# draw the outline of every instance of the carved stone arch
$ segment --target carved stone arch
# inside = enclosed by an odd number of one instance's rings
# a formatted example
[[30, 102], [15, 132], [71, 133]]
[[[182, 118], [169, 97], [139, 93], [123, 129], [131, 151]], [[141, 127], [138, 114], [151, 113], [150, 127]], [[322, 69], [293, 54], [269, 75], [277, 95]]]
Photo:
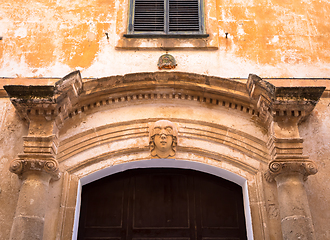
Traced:
[[[108, 124], [103, 126], [95, 127], [91, 130], [84, 131], [60, 141], [58, 159], [61, 169], [67, 173], [64, 177], [63, 195], [68, 197], [62, 199], [63, 212], [59, 219], [69, 219], [70, 222], [65, 221], [61, 227], [63, 236], [71, 232], [71, 228], [65, 229], [69, 226], [73, 226], [73, 211], [64, 212], [68, 209], [74, 209], [79, 214], [79, 207], [67, 200], [78, 196], [76, 203], [79, 203], [80, 193], [76, 194], [72, 189], [79, 191], [80, 186], [101, 177], [115, 172], [138, 167], [159, 167], [164, 166], [168, 167], [193, 169], [213, 174], [234, 182], [243, 187], [246, 219], [248, 227], [249, 239], [253, 239], [253, 234], [265, 238], [266, 234], [263, 230], [261, 223], [267, 221], [261, 213], [265, 211], [259, 203], [263, 201], [260, 190], [256, 187], [256, 183], [262, 186], [263, 182], [259, 170], [267, 167], [269, 156], [266, 151], [266, 143], [246, 133], [217, 124], [212, 124], [200, 121], [196, 122], [183, 119], [169, 119], [178, 126], [178, 140], [177, 153], [174, 159], [151, 159], [148, 144], [148, 123], [157, 121], [158, 119], [147, 118], [147, 119]], [[254, 212], [254, 232], [252, 229], [252, 225], [250, 207]], [[111, 146], [115, 141], [117, 149], [112, 146], [104, 150], [104, 146]], [[207, 143], [208, 147], [203, 148], [200, 143]], [[136, 132], [132, 132], [132, 129], [140, 129]], [[250, 198], [249, 191], [254, 197]], [[231, 154], [225, 153], [230, 150]], [[186, 127], [180, 130], [181, 126]], [[199, 133], [205, 131], [203, 135]]]
[[[281, 223], [279, 214], [271, 214], [265, 201], [264, 191], [265, 179], [286, 184], [294, 190], [294, 185], [290, 184], [290, 178], [302, 185], [302, 180], [317, 172], [316, 166], [307, 157], [302, 155], [302, 140], [296, 127], [313, 109], [325, 88], [277, 88], [254, 75], [250, 75], [246, 83], [229, 79], [179, 72], [140, 73], [96, 79], [82, 80], [79, 72], [73, 72], [52, 86], [4, 86], [21, 117], [30, 123], [28, 136], [24, 138], [24, 153], [12, 162], [10, 170], [23, 178], [22, 188], [26, 193], [30, 191], [29, 179], [35, 181], [39, 180], [46, 187], [39, 190], [41, 196], [46, 196], [50, 179], [58, 180], [62, 172], [60, 193], [62, 197], [59, 209], [57, 239], [71, 239], [75, 213], [79, 204], [77, 196], [81, 183], [98, 172], [107, 171], [125, 165], [145, 162], [152, 163], [149, 145], [149, 125], [159, 120], [172, 121], [178, 128], [178, 142], [174, 159], [157, 159], [158, 163], [172, 163], [179, 168], [182, 164], [206, 166], [239, 176], [245, 181], [248, 202], [247, 207], [251, 212], [253, 230], [248, 230], [255, 239], [270, 239], [271, 232], [278, 230]], [[15, 221], [12, 228], [11, 239], [23, 239], [28, 236], [15, 231], [18, 227], [32, 236], [29, 239], [39, 239], [43, 234], [44, 225], [55, 221], [45, 216], [43, 198], [33, 206], [27, 205], [23, 195], [18, 202]], [[298, 207], [294, 201], [288, 202], [283, 201], [279, 204], [291, 204], [294, 210], [304, 208], [306, 215], [301, 215], [299, 221], [305, 222], [305, 228], [291, 220], [296, 213], [288, 211], [281, 212], [281, 218], [289, 223], [282, 225], [283, 238], [293, 234], [308, 235], [306, 239], [313, 239], [313, 230], [308, 203]], [[29, 222], [25, 219], [34, 219], [34, 215], [23, 215], [27, 212], [32, 213], [36, 212], [38, 231], [29, 229]], [[280, 208], [277, 202], [273, 200], [272, 205], [275, 212]], [[279, 183], [279, 201], [284, 192]], [[298, 195], [305, 197], [304, 189], [300, 187]], [[274, 188], [271, 184], [266, 187]]]

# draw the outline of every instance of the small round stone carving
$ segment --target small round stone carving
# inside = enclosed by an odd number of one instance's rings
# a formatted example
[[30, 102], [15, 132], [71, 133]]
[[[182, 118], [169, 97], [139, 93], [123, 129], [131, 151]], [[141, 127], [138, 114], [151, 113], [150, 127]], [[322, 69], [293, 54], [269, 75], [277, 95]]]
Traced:
[[308, 173], [312, 175], [312, 174], [316, 174], [318, 171], [315, 165], [316, 164], [310, 163], [308, 163], [306, 168], [308, 172]]
[[56, 163], [53, 161], [47, 161], [44, 166], [45, 170], [48, 172], [53, 172], [57, 171], [58, 167]]
[[158, 66], [159, 70], [166, 69], [174, 69], [177, 65], [175, 58], [171, 55], [166, 53], [167, 54], [164, 54], [159, 58], [157, 66]]
[[273, 162], [269, 167], [269, 169], [273, 172], [277, 172], [281, 170], [282, 168], [281, 164], [276, 162]]
[[17, 174], [22, 171], [23, 167], [23, 165], [21, 161], [19, 160], [13, 160], [10, 165], [10, 171]]

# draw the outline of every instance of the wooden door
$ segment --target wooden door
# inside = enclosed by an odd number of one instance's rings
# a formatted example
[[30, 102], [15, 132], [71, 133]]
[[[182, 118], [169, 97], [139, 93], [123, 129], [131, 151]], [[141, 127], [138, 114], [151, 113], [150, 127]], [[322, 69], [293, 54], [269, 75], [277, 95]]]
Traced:
[[132, 240], [198, 240], [202, 239], [213, 240], [240, 240], [247, 239], [243, 206], [242, 190], [240, 186], [216, 176], [192, 170], [159, 168], [130, 170], [109, 176], [84, 186], [82, 191], [81, 212], [79, 223], [78, 240]]

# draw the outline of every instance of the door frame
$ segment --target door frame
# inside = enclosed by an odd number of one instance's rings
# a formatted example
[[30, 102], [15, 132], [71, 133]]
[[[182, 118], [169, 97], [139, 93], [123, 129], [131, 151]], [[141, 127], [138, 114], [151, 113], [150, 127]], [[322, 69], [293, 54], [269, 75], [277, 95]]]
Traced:
[[81, 202], [82, 186], [95, 181], [104, 177], [127, 170], [131, 169], [144, 168], [169, 168], [190, 169], [206, 173], [223, 178], [230, 181], [235, 183], [242, 187], [243, 198], [245, 219], [246, 223], [247, 239], [249, 240], [253, 240], [252, 220], [251, 215], [249, 199], [248, 187], [246, 179], [238, 175], [227, 170], [201, 163], [196, 162], [171, 159], [152, 159], [148, 160], [143, 160], [119, 164], [117, 165], [108, 167], [98, 171], [92, 173], [79, 179], [78, 184], [76, 203], [73, 229], [72, 240], [77, 240], [78, 229], [80, 212], [81, 206]]

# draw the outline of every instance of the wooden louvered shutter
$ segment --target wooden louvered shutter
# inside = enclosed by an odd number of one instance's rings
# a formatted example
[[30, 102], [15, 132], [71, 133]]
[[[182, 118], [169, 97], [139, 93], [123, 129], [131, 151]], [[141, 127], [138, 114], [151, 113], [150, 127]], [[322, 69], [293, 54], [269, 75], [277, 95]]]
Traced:
[[126, 37], [181, 37], [208, 37], [209, 35], [205, 33], [204, 22], [204, 13], [203, 0], [130, 0], [130, 16], [128, 26], [128, 34], [123, 35]]
[[164, 16], [165, 11], [164, 0], [135, 0], [135, 2], [134, 9], [135, 7], [134, 16], [134, 31], [137, 32], [164, 32], [164, 20], [165, 14]]
[[199, 32], [200, 30], [199, 6], [199, 1], [197, 0], [169, 0], [169, 10], [168, 17], [169, 32]]

